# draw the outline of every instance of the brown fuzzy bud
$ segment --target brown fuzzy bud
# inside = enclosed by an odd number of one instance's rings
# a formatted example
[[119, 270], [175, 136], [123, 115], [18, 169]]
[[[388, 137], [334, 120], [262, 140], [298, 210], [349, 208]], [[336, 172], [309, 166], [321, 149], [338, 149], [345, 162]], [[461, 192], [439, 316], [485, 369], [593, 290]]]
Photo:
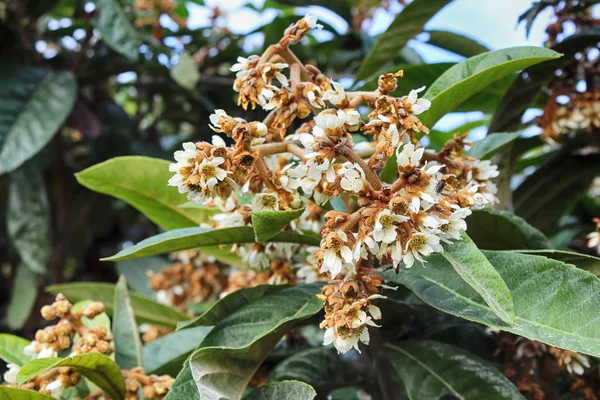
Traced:
[[50, 321], [55, 319], [57, 315], [57, 311], [56, 311], [55, 307], [47, 305], [43, 307], [42, 306], [41, 313], [42, 317], [47, 320]]
[[397, 79], [395, 74], [390, 73], [386, 73], [386, 74], [381, 75], [378, 80], [378, 87], [379, 91], [383, 94], [386, 94], [393, 91], [397, 88]]
[[101, 353], [104, 354], [108, 353], [110, 348], [109, 344], [105, 341], [101, 341], [103, 340], [99, 341], [98, 341], [96, 345], [96, 349]]
[[156, 391], [152, 385], [147, 385], [149, 386], [144, 386], [143, 390], [143, 394], [144, 398], [148, 398], [151, 399], [156, 397], [157, 395]]
[[84, 312], [84, 316], [85, 316], [90, 319], [94, 318], [98, 315], [104, 312], [104, 306], [102, 303], [98, 302], [93, 302], [87, 306]]
[[83, 342], [88, 346], [93, 347], [96, 345], [97, 341], [97, 336], [93, 334], [86, 334], [82, 339]]
[[65, 316], [70, 313], [72, 305], [68, 301], [64, 300], [59, 302], [55, 303], [56, 314], [61, 318]]
[[60, 336], [58, 339], [58, 344], [61, 349], [61, 350], [70, 347], [71, 343], [71, 341], [69, 336]]

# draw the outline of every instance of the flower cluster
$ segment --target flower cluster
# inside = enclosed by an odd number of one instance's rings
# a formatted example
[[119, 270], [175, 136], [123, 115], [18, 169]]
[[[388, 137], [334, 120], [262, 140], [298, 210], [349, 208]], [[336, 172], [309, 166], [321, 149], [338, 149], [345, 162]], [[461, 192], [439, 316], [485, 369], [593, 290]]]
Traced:
[[131, 370], [122, 370], [123, 377], [125, 378], [125, 385], [126, 389], [125, 398], [127, 400], [138, 400], [140, 397], [139, 393], [141, 392], [144, 399], [152, 399], [161, 400], [165, 398], [168, 393], [170, 388], [174, 382], [174, 378], [168, 375], [156, 376], [158, 375], [146, 375], [143, 369], [139, 367]]
[[[314, 17], [307, 16], [286, 30], [281, 41], [269, 47], [263, 54], [239, 59], [232, 69], [236, 74], [234, 89], [238, 94], [238, 104], [245, 108], [259, 106], [269, 113], [264, 120], [248, 122], [217, 109], [210, 117], [212, 130], [230, 138], [233, 144], [227, 145], [221, 136], [214, 136], [212, 142], [185, 143], [169, 169], [176, 174], [168, 182], [191, 199], [220, 209], [221, 213], [212, 216], [206, 227], [225, 228], [252, 226], [252, 213], [260, 211], [304, 210], [302, 216], [284, 227], [284, 231], [302, 234], [317, 233], [322, 237], [318, 248], [280, 243], [234, 245], [232, 249], [251, 270], [229, 270], [229, 282], [224, 294], [242, 287], [265, 283], [274, 284], [310, 282], [324, 278], [338, 283], [326, 287], [336, 293], [343, 290], [341, 282], [355, 282], [371, 275], [360, 273], [361, 269], [384, 265], [412, 267], [416, 261], [426, 263], [426, 256], [443, 251], [443, 246], [461, 238], [471, 209], [497, 203], [496, 186], [490, 181], [498, 175], [498, 168], [489, 161], [478, 160], [465, 154], [466, 135], [454, 137], [437, 153], [419, 146], [419, 137], [430, 132], [417, 116], [429, 109], [431, 102], [418, 96], [425, 88], [418, 88], [399, 98], [393, 95], [402, 72], [382, 74], [374, 91], [351, 92], [326, 77], [314, 66], [301, 63], [290, 49], [318, 25]], [[325, 327], [328, 339], [341, 351], [346, 351], [368, 336], [366, 324], [351, 318], [352, 312], [378, 319], [365, 308], [376, 291], [361, 291], [359, 298], [348, 297], [350, 303], [331, 308]], [[386, 167], [396, 176], [391, 183], [382, 182], [379, 174]], [[365, 106], [372, 110], [361, 114]], [[354, 140], [363, 133], [363, 141]]]
[[538, 118], [538, 123], [542, 129], [542, 137], [549, 142], [559, 141], [561, 136], [573, 136], [578, 133], [583, 132], [591, 133], [600, 129], [600, 92], [585, 92], [583, 93], [572, 93], [568, 95], [568, 102], [563, 105], [559, 104], [556, 97], [552, 97], [547, 104], [544, 110], [544, 114]]

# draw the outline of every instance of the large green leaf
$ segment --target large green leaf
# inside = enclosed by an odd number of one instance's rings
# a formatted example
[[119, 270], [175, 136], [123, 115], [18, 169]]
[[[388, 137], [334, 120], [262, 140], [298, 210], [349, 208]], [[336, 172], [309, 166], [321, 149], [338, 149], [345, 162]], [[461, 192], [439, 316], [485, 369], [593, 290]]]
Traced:
[[125, 369], [129, 370], [138, 367], [142, 367], [142, 347], [133, 309], [127, 288], [127, 284], [125, 278], [121, 276], [115, 288], [114, 304], [113, 309], [113, 332], [115, 347], [115, 361], [121, 369]]
[[524, 399], [517, 388], [493, 365], [465, 351], [449, 345], [433, 341], [406, 341], [396, 344], [386, 344], [384, 353], [402, 380], [411, 399], [428, 400], [437, 400], [446, 395], [454, 396], [458, 399], [465, 400], [505, 400]]
[[547, 249], [549, 250], [518, 250], [518, 252], [528, 254], [542, 256], [573, 265], [578, 268], [586, 271], [597, 276], [600, 276], [600, 258], [585, 254], [567, 251], [553, 250]]
[[466, 233], [463, 232], [460, 240], [453, 243], [445, 248], [443, 255], [450, 263], [462, 278], [466, 282], [477, 291], [493, 311], [505, 322], [511, 324], [514, 322], [515, 314], [513, 302], [510, 291], [500, 275], [493, 266]]
[[5, 386], [0, 386], [0, 397], [4, 400], [54, 400], [54, 398], [31, 390], [22, 390]]
[[189, 362], [185, 362], [182, 369], [177, 376], [166, 397], [165, 400], [201, 400], [200, 396], [192, 375]]
[[288, 286], [282, 285], [259, 285], [255, 287], [242, 288], [227, 295], [220, 299], [201, 315], [190, 320], [179, 323], [177, 328], [178, 330], [201, 326], [208, 326], [217, 325], [226, 317], [241, 307], [260, 297], [274, 293], [286, 288]]
[[70, 113], [77, 95], [77, 84], [73, 75], [67, 72], [53, 72], [46, 70], [14, 65], [2, 65], [2, 73], [0, 77], [0, 96], [3, 100], [0, 104], [0, 175], [16, 169], [39, 152], [49, 142]]
[[107, 46], [132, 61], [137, 61], [139, 53], [139, 41], [136, 32], [130, 23], [125, 14], [118, 1], [114, 0], [97, 0], [96, 4], [98, 17], [95, 22], [95, 25]]
[[[186, 314], [180, 312], [171, 307], [157, 302], [144, 296], [133, 293], [130, 294], [131, 306], [134, 311], [136, 319], [139, 323], [149, 323], [168, 327], [175, 328], [178, 323], [187, 319]], [[113, 315], [114, 305], [115, 285], [104, 283], [68, 283], [49, 286], [45, 289], [52, 294], [62, 293], [71, 301], [85, 300], [90, 298], [103, 303], [107, 314]]]
[[172, 333], [157, 339], [148, 344], [143, 347], [143, 356], [145, 372], [160, 375], [167, 374], [172, 376], [176, 376], [182, 368], [186, 360], [189, 356], [198, 346], [210, 331], [213, 327], [201, 326]]
[[322, 309], [322, 302], [315, 296], [320, 290], [321, 284], [295, 286], [255, 300], [232, 313], [210, 332], [190, 360], [191, 371], [202, 399], [226, 399], [237, 400], [241, 399], [247, 384], [274, 346], [287, 331], [298, 322], [314, 315]]
[[169, 170], [169, 162], [164, 160], [137, 156], [126, 156], [114, 158], [86, 169], [76, 175], [78, 182], [89, 189], [124, 200], [145, 215], [152, 221], [166, 230], [196, 226], [206, 221], [207, 217], [210, 213], [205, 209], [185, 208], [178, 206], [186, 202], [185, 195], [178, 193], [177, 189], [166, 185], [172, 174]]
[[332, 347], [320, 347], [300, 352], [290, 357], [278, 364], [271, 372], [269, 376], [270, 381], [298, 380], [309, 384], [319, 392], [327, 393], [333, 388], [341, 386], [345, 383], [354, 379], [357, 373], [350, 361], [343, 358]]
[[513, 193], [515, 213], [543, 232], [550, 234], [557, 224], [560, 218], [567, 213], [574, 204], [585, 192], [593, 180], [600, 171], [600, 156], [596, 155], [586, 156], [569, 156], [553, 158], [541, 166], [521, 183]]
[[149, 281], [148, 270], [156, 273], [160, 272], [165, 267], [171, 264], [169, 260], [163, 257], [146, 257], [148, 258], [121, 261], [116, 263], [117, 274], [125, 276], [128, 286], [136, 292], [150, 297], [153, 296], [153, 291], [149, 286]]
[[315, 398], [317, 394], [311, 386], [305, 383], [296, 381], [285, 381], [264, 385], [256, 389], [243, 399], [250, 400], [278, 400], [283, 399], [306, 400], [311, 400]]
[[468, 155], [479, 159], [489, 159], [499, 150], [518, 138], [521, 134], [521, 132], [515, 132], [513, 133], [495, 133], [492, 135], [487, 135], [484, 139], [474, 142], [473, 146], [467, 152]]
[[469, 58], [489, 51], [489, 49], [485, 46], [473, 39], [454, 32], [437, 30], [432, 30], [430, 31], [426, 31], [429, 35], [427, 43], [443, 49], [463, 56]]
[[552, 245], [546, 236], [535, 228], [530, 225], [523, 219], [510, 212], [506, 211], [489, 209], [481, 209], [477, 210], [473, 210], [472, 215], [466, 219], [469, 235], [480, 249], [493, 250], [530, 249], [547, 249], [552, 248]]
[[7, 228], [10, 238], [20, 257], [22, 263], [36, 273], [45, 273], [50, 244], [49, 231], [50, 210], [44, 181], [39, 167], [37, 163], [30, 161], [19, 168], [10, 175], [10, 183], [7, 216]]
[[38, 276], [22, 262], [18, 264], [16, 274], [13, 283], [11, 296], [8, 309], [6, 315], [6, 321], [9, 327], [14, 330], [21, 329], [29, 319], [32, 311], [34, 307], [38, 292]]
[[507, 325], [500, 320], [478, 294], [455, 273], [447, 261], [441, 256], [429, 257], [426, 267], [416, 266], [410, 269], [400, 271], [398, 275], [389, 272], [384, 274], [387, 279], [400, 282], [411, 290], [424, 301], [441, 310], [460, 317], [558, 347], [595, 356], [600, 356], [600, 310], [596, 305], [600, 300], [600, 281], [594, 275], [564, 263], [544, 257], [508, 251], [484, 251], [484, 254], [503, 278], [511, 292], [515, 308], [516, 319], [513, 325]]
[[303, 209], [280, 211], [261, 211], [253, 212], [251, 217], [252, 219], [252, 224], [255, 234], [255, 239], [257, 242], [264, 243], [282, 231], [282, 229], [292, 221], [300, 217], [304, 211], [304, 207]]
[[419, 117], [425, 126], [433, 127], [438, 120], [446, 114], [453, 111], [459, 105], [492, 83], [523, 69], [535, 64], [560, 57], [560, 54], [549, 49], [538, 47], [517, 47], [507, 49], [492, 51], [470, 58], [459, 63], [449, 69], [441, 76], [436, 81], [427, 91], [424, 97], [432, 102], [431, 108]]
[[60, 367], [71, 367], [77, 370], [84, 376], [103, 390], [114, 400], [119, 400], [124, 399], [125, 385], [124, 379], [118, 365], [109, 358], [99, 353], [87, 353], [65, 358], [45, 358], [32, 360], [23, 365], [17, 376], [17, 382], [19, 386], [50, 369]]
[[30, 344], [30, 341], [14, 335], [8, 334], [0, 334], [0, 359], [7, 363], [12, 363], [20, 366], [29, 361], [29, 357], [25, 356], [23, 352], [25, 347]]
[[385, 32], [379, 36], [367, 56], [362, 63], [356, 75], [356, 81], [364, 80], [380, 70], [384, 65], [394, 59], [398, 53], [407, 43], [411, 39], [417, 34], [421, 32], [425, 24], [439, 11], [452, 0], [414, 0], [399, 13]]
[[194, 89], [200, 78], [200, 73], [198, 70], [198, 65], [194, 61], [193, 56], [188, 51], [184, 51], [179, 54], [179, 61], [175, 66], [171, 68], [170, 73], [171, 76], [175, 82], [185, 89], [190, 90]]
[[[110, 257], [103, 258], [102, 261], [117, 261], [150, 256], [198, 247], [222, 244], [251, 243], [255, 243], [255, 237], [253, 228], [248, 226], [238, 227], [219, 229], [197, 228], [189, 228], [177, 229], [153, 236], [142, 241], [133, 246], [128, 247], [116, 254]], [[305, 235], [292, 232], [280, 232], [269, 240], [271, 242], [283, 242], [304, 244], [318, 246], [320, 242], [318, 238], [310, 235]]]

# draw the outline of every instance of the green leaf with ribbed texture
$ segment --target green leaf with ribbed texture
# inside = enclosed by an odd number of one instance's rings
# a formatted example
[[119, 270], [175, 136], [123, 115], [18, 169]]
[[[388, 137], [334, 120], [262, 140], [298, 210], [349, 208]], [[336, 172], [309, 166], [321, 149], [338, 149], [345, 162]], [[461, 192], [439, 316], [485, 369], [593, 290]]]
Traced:
[[488, 135], [484, 138], [473, 143], [475, 144], [468, 150], [467, 155], [480, 159], [490, 159], [496, 152], [521, 136], [521, 132], [516, 132], [512, 133], [496, 133]]
[[311, 400], [315, 398], [317, 394], [311, 386], [303, 382], [295, 381], [283, 381], [264, 385], [251, 392], [248, 396], [244, 397], [245, 400], [279, 400], [283, 399], [306, 400]]
[[508, 211], [490, 209], [484, 208], [485, 209], [474, 210], [470, 216], [466, 218], [468, 234], [479, 248], [489, 250], [539, 249], [548, 249], [552, 248], [552, 244], [545, 235], [535, 228], [527, 223], [524, 219]]
[[110, 48], [132, 61], [137, 61], [139, 54], [139, 40], [136, 31], [130, 23], [125, 14], [118, 1], [114, 0], [96, 0], [97, 14], [97, 18], [95, 21], [95, 25], [101, 36], [101, 40]]
[[241, 399], [248, 383], [256, 371], [281, 337], [300, 321], [316, 314], [322, 309], [322, 303], [316, 296], [322, 285], [316, 282], [315, 284], [291, 287], [255, 300], [240, 308], [221, 321], [205, 338], [199, 348], [190, 358], [190, 368], [202, 400], [215, 399], [226, 399], [237, 400]]
[[296, 380], [308, 383], [319, 392], [327, 393], [333, 388], [343, 386], [343, 384], [356, 378], [358, 372], [353, 367], [350, 361], [340, 356], [334, 348], [321, 346], [320, 347], [299, 352], [286, 359], [275, 366], [269, 375], [269, 381], [277, 382], [288, 380]]
[[424, 97], [432, 102], [431, 108], [419, 116], [425, 126], [432, 128], [438, 120], [446, 114], [453, 111], [463, 102], [492, 83], [523, 69], [535, 64], [560, 57], [559, 53], [543, 47], [515, 47], [511, 48], [487, 52], [463, 61], [450, 68], [429, 87]]
[[[238, 227], [220, 229], [198, 228], [186, 228], [173, 230], [150, 237], [132, 246], [126, 248], [115, 255], [101, 259], [104, 261], [117, 261], [145, 257], [150, 256], [199, 247], [223, 244], [255, 243], [255, 237], [253, 228], [248, 226]], [[313, 236], [300, 234], [293, 232], [281, 232], [269, 239], [269, 242], [279, 242], [305, 244], [316, 246], [320, 245], [320, 240]]]
[[45, 358], [32, 360], [23, 365], [17, 376], [17, 382], [19, 386], [39, 375], [53, 368], [62, 367], [70, 367], [75, 369], [109, 395], [114, 400], [119, 400], [124, 399], [125, 389], [125, 383], [119, 367], [116, 363], [106, 356], [99, 353], [88, 353], [65, 358]]
[[417, 265], [410, 269], [401, 270], [398, 275], [387, 272], [383, 274], [387, 279], [399, 282], [411, 289], [422, 300], [443, 311], [460, 317], [561, 348], [592, 355], [596, 357], [600, 356], [600, 311], [596, 305], [600, 302], [600, 281], [596, 276], [568, 264], [544, 257], [509, 251], [482, 251], [503, 278], [512, 294], [516, 317], [514, 324], [508, 325], [499, 319], [473, 288], [466, 284], [442, 256], [428, 257], [425, 267]]
[[0, 334], [0, 359], [6, 363], [12, 363], [20, 366], [29, 361], [29, 357], [25, 356], [23, 352], [25, 347], [30, 344], [30, 341], [14, 335], [8, 334]]
[[385, 32], [380, 35], [371, 49], [369, 53], [363, 61], [356, 75], [356, 82], [370, 77], [380, 70], [386, 64], [394, 59], [402, 48], [406, 45], [409, 40], [422, 31], [425, 24], [439, 11], [452, 0], [414, 0], [401, 11], [395, 18]]
[[[141, 295], [130, 293], [131, 306], [134, 311], [136, 319], [138, 323], [147, 323], [164, 326], [171, 328], [175, 328], [178, 323], [189, 318], [187, 315], [173, 308]], [[49, 286], [45, 289], [52, 294], [62, 293], [71, 301], [77, 301], [91, 298], [104, 304], [106, 313], [112, 316], [114, 311], [114, 303], [115, 285], [104, 283], [68, 283]]]
[[55, 400], [53, 397], [47, 396], [35, 391], [29, 390], [22, 390], [14, 388], [4, 386], [0, 386], [0, 398], [4, 400]]
[[254, 300], [267, 295], [275, 293], [287, 287], [286, 285], [259, 285], [255, 287], [242, 288], [226, 295], [220, 299], [201, 315], [190, 320], [179, 323], [177, 329], [178, 330], [202, 326], [208, 326], [217, 325], [226, 317], [236, 310]]
[[303, 209], [280, 211], [262, 211], [252, 212], [251, 216], [253, 229], [254, 229], [256, 242], [264, 243], [282, 231], [282, 229], [292, 221], [300, 217], [304, 211], [304, 207]]
[[166, 397], [165, 400], [201, 400], [200, 396], [192, 375], [189, 362], [185, 362], [182, 369], [177, 376]]
[[385, 344], [383, 352], [404, 383], [409, 398], [423, 400], [438, 400], [446, 394], [462, 400], [506, 400], [525, 399], [511, 381], [507, 378], [493, 365], [465, 351], [450, 345], [438, 342], [437, 341], [405, 341], [394, 344]]
[[161, 337], [151, 342], [143, 347], [143, 356], [145, 372], [160, 375], [167, 374], [175, 377], [180, 371], [189, 355], [196, 349], [212, 328], [208, 326], [201, 326], [172, 333]]
[[0, 79], [0, 96], [3, 100], [0, 104], [0, 175], [15, 170], [45, 147], [54, 135], [70, 113], [77, 95], [77, 83], [73, 75], [68, 72], [56, 72], [11, 64], [1, 64], [2, 73]]
[[143, 367], [142, 360], [142, 346], [133, 309], [127, 288], [127, 283], [124, 277], [121, 276], [115, 288], [114, 304], [113, 308], [113, 332], [115, 347], [115, 361], [121, 369], [125, 369], [129, 370], [138, 367]]
[[510, 291], [500, 275], [493, 266], [466, 233], [462, 232], [461, 239], [445, 247], [443, 255], [450, 263], [461, 277], [473, 288], [477, 291], [493, 311], [506, 323], [512, 324], [516, 316]]
[[11, 295], [6, 317], [7, 325], [13, 330], [21, 329], [29, 319], [33, 310], [38, 293], [38, 276], [21, 261], [17, 267], [16, 275], [13, 282]]
[[430, 31], [426, 31], [429, 35], [427, 42], [429, 44], [468, 58], [490, 51], [490, 49], [473, 39], [458, 33], [448, 31], [432, 30]]
[[179, 206], [186, 202], [186, 195], [178, 193], [177, 188], [166, 186], [173, 173], [168, 170], [170, 164], [167, 160], [137, 156], [126, 156], [111, 159], [86, 169], [75, 175], [79, 183], [91, 190], [112, 196], [127, 202], [155, 223], [166, 230], [197, 226], [205, 221], [214, 211], [206, 208], [201, 209], [185, 208]]
[[585, 254], [566, 251], [548, 249], [546, 250], [516, 250], [520, 253], [542, 256], [556, 260], [564, 263], [573, 265], [578, 268], [586, 271], [596, 276], [600, 276], [600, 258]]
[[39, 165], [32, 159], [10, 174], [10, 182], [7, 215], [7, 228], [11, 242], [17, 251], [22, 263], [34, 272], [42, 274], [46, 272], [46, 265], [48, 257], [50, 242], [49, 234], [50, 210], [45, 184]]

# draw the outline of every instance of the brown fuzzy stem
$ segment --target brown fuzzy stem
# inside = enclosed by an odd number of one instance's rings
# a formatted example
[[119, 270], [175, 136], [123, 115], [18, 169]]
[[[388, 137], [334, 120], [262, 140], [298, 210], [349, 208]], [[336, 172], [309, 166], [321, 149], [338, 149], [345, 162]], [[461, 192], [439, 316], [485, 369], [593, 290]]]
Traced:
[[367, 165], [365, 161], [354, 152], [350, 146], [345, 145], [338, 148], [338, 153], [351, 162], [359, 165], [363, 169], [366, 178], [369, 183], [374, 190], [381, 190], [382, 186], [382, 183], [375, 171]]

